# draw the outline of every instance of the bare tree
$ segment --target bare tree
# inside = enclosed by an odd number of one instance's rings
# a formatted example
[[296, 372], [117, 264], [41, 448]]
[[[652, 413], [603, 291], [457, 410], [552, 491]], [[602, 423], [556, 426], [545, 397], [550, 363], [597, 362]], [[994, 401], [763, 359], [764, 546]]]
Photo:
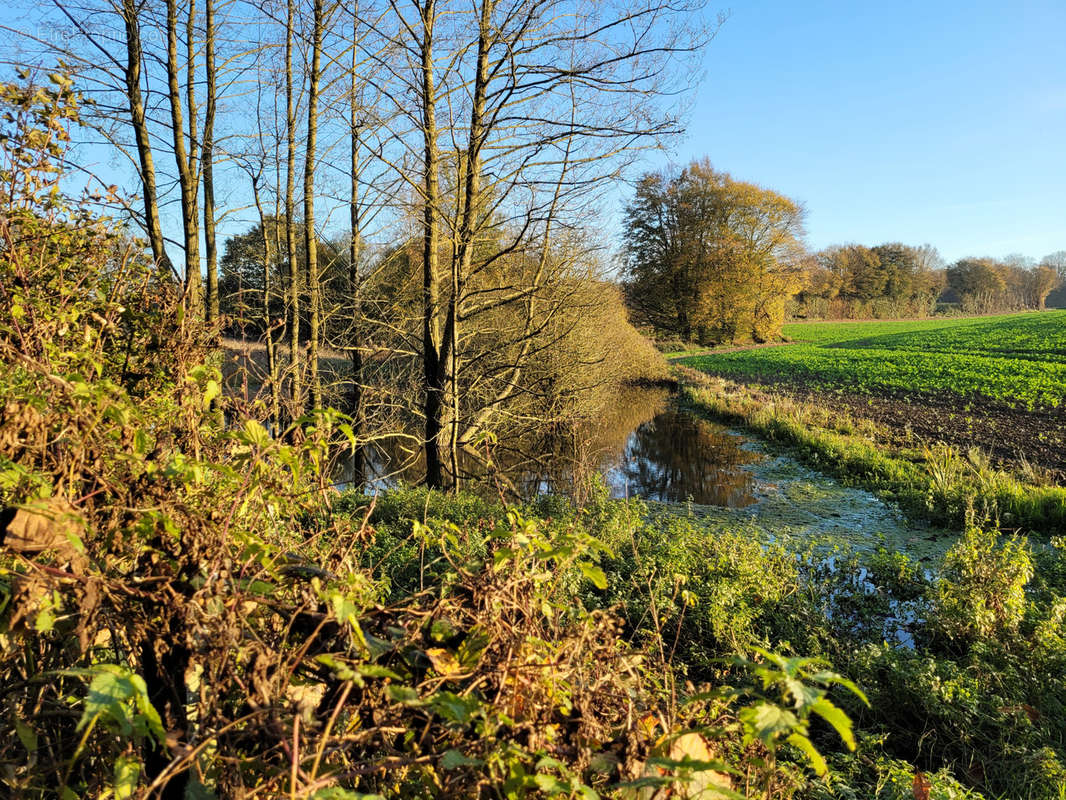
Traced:
[[194, 0], [190, 0], [186, 18], [186, 86], [185, 101], [187, 105], [189, 146], [187, 148], [180, 75], [178, 19], [177, 0], [166, 0], [165, 30], [166, 34], [166, 68], [173, 148], [180, 186], [185, 268], [184, 275], [187, 307], [196, 315], [203, 314], [203, 301], [199, 241], [198, 187], [199, 183], [196, 132], [195, 69], [193, 36], [195, 12]]
[[217, 100], [217, 76], [215, 60], [216, 39], [215, 34], [215, 0], [205, 0], [205, 28], [204, 41], [206, 106], [201, 151], [203, 194], [203, 225], [207, 276], [205, 309], [208, 322], [215, 322], [219, 315], [218, 282], [214, 179], [214, 134]]
[[130, 122], [135, 138], [144, 209], [143, 220], [155, 262], [170, 269], [170, 262], [166, 252], [160, 219], [156, 173], [141, 87], [142, 78], [141, 63], [144, 57], [141, 42], [139, 17], [141, 5], [137, 0], [122, 0], [121, 12], [125, 34], [126, 52], [125, 85], [129, 102]]

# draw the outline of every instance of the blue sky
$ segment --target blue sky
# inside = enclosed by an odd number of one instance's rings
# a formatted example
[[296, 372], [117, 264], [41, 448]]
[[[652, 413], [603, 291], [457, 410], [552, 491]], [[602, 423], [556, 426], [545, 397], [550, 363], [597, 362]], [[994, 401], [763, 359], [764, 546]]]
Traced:
[[808, 209], [809, 242], [815, 248], [838, 242], [934, 244], [949, 261], [968, 255], [1002, 256], [1016, 251], [1036, 258], [1066, 247], [1066, 0], [1035, 2], [801, 2], [755, 0], [737, 4], [706, 53], [704, 80], [694, 102], [688, 135], [671, 157], [679, 163], [707, 155], [717, 168], [801, 200]]

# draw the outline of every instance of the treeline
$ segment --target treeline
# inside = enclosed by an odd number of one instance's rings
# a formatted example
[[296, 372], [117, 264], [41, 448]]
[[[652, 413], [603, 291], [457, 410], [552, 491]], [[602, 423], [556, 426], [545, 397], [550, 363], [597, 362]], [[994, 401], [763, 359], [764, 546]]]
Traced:
[[851, 318], [923, 316], [932, 313], [945, 286], [945, 276], [941, 259], [936, 249], [929, 245], [913, 247], [898, 243], [887, 243], [871, 248], [855, 244], [830, 247], [810, 257], [805, 273], [805, 286], [792, 300], [790, 311], [794, 317]]
[[964, 312], [979, 313], [1012, 310], [1043, 309], [1051, 292], [1059, 287], [1066, 278], [1066, 259], [1056, 267], [1054, 256], [1050, 256], [1037, 265], [1029, 265], [1023, 257], [1000, 261], [990, 258], [965, 258], [954, 263], [946, 269], [947, 288], [942, 298], [943, 302], [957, 302]]
[[656, 338], [677, 344], [761, 343], [777, 338], [787, 318], [846, 319], [919, 317], [950, 310], [969, 314], [1044, 308], [1048, 301], [1066, 303], [1066, 292], [1054, 293], [1066, 280], [1066, 250], [1048, 255], [1038, 264], [1019, 255], [1000, 260], [967, 257], [947, 266], [933, 245], [910, 246], [896, 241], [869, 247], [859, 244], [834, 245], [812, 254], [806, 247], [804, 205], [767, 188], [741, 181], [714, 169], [706, 159], [644, 175], [626, 209], [622, 275], [628, 305], [636, 322], [651, 330]]
[[813, 256], [807, 271], [805, 288], [795, 296], [790, 308], [792, 316], [803, 318], [888, 318], [929, 315], [941, 311], [955, 310], [962, 313], [987, 313], [1042, 309], [1066, 277], [1066, 257], [1061, 253], [1051, 254], [1038, 263], [1021, 256], [1010, 256], [1002, 260], [968, 257], [946, 266], [934, 247], [928, 244], [916, 247], [891, 242], [871, 248], [855, 244], [829, 247]]
[[[154, 261], [181, 282], [187, 314], [225, 332], [257, 338], [263, 357], [248, 362], [248, 411], [284, 430], [312, 409], [339, 405], [350, 417], [358, 442], [393, 434], [415, 439], [429, 485], [456, 484], [459, 452], [513, 421], [555, 422], [596, 408], [575, 408], [581, 391], [659, 368], [626, 321], [617, 290], [604, 282], [594, 224], [597, 191], [625, 170], [636, 154], [679, 132], [678, 87], [705, 38], [698, 1], [664, 5], [657, 0], [583, 5], [578, 15], [565, 0], [420, 0], [414, 3], [293, 0], [265, 5], [253, 2], [76, 0], [39, 10], [58, 35], [44, 39], [27, 29], [14, 49], [29, 75], [40, 66], [62, 61], [85, 96], [82, 134], [136, 169], [132, 187], [113, 187], [113, 208], [145, 236]], [[221, 245], [222, 231], [244, 228]]]

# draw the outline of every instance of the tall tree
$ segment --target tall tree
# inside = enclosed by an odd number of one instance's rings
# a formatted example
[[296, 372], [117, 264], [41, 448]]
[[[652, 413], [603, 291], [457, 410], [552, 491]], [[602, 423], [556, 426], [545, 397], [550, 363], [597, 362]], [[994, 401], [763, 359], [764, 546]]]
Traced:
[[217, 103], [217, 91], [215, 15], [215, 0], [205, 0], [205, 32], [203, 42], [205, 65], [205, 80], [206, 102], [201, 154], [203, 193], [203, 223], [207, 278], [205, 310], [207, 322], [214, 322], [218, 319], [219, 311], [214, 179], [214, 134]]
[[140, 24], [141, 3], [136, 0], [122, 0], [121, 13], [124, 25], [126, 50], [125, 84], [129, 105], [130, 120], [134, 135], [138, 159], [138, 166], [144, 210], [143, 221], [155, 262], [169, 271], [171, 267], [166, 251], [160, 218], [156, 172], [141, 84], [142, 80], [141, 64], [144, 57], [141, 41]]
[[306, 262], [306, 280], [309, 292], [309, 342], [307, 358], [309, 369], [309, 404], [312, 409], [323, 408], [322, 387], [319, 375], [319, 346], [321, 334], [321, 290], [317, 243], [317, 232], [315, 228], [315, 206], [314, 183], [317, 154], [318, 114], [318, 103], [321, 86], [321, 67], [323, 34], [326, 22], [323, 0], [313, 0], [310, 70], [309, 74], [306, 135], [304, 157], [303, 197], [304, 213], [303, 227]]
[[349, 259], [349, 290], [352, 318], [349, 322], [353, 335], [349, 350], [351, 363], [351, 394], [349, 402], [349, 413], [356, 442], [352, 454], [352, 468], [355, 481], [361, 484], [365, 477], [365, 454], [362, 442], [365, 420], [365, 411], [363, 405], [363, 354], [360, 333], [362, 323], [361, 280], [360, 270], [363, 246], [362, 231], [362, 210], [360, 193], [363, 116], [360, 68], [361, 21], [359, 3], [355, 1], [352, 6], [352, 32], [349, 92], [349, 137], [350, 157], [349, 208], [350, 236]]
[[[469, 414], [468, 387], [480, 378], [464, 365], [482, 363], [485, 355], [468, 350], [478, 345], [476, 320], [511, 304], [524, 305], [540, 288], [516, 283], [495, 272], [503, 260], [549, 235], [549, 216], [587, 202], [596, 187], [622, 170], [638, 150], [680, 130], [659, 78], [670, 61], [696, 50], [704, 32], [687, 16], [698, 4], [669, 5], [643, 0], [622, 4], [527, 0], [484, 0], [475, 4], [426, 0], [411, 7], [392, 1], [391, 52], [406, 54], [409, 73], [390, 63], [388, 73], [399, 81], [385, 93], [397, 111], [394, 129], [398, 142], [413, 144], [408, 133], [418, 135], [419, 160], [394, 158], [420, 205], [422, 252], [422, 355], [427, 483], [440, 486], [455, 469], [457, 450], [469, 425], [461, 418]], [[411, 96], [417, 97], [417, 109], [406, 109]], [[495, 273], [500, 280], [493, 286], [487, 280]]]
[[300, 306], [301, 284], [297, 253], [295, 210], [296, 131], [297, 119], [296, 94], [296, 79], [293, 60], [296, 17], [296, 0], [287, 0], [286, 7], [284, 62], [286, 109], [286, 137], [285, 226], [286, 258], [288, 269], [287, 293], [288, 321], [287, 327], [289, 364], [289, 390], [294, 406], [298, 408], [302, 406], [302, 367], [300, 349]]
[[[185, 269], [184, 273], [186, 304], [192, 314], [203, 316], [203, 298], [199, 243], [200, 235], [198, 204], [199, 179], [196, 140], [196, 121], [194, 40], [193, 36], [195, 15], [194, 0], [190, 0], [186, 18], [186, 101], [189, 130], [185, 130], [179, 56], [178, 6], [176, 0], [166, 0], [166, 66], [168, 98], [170, 109], [173, 150], [180, 185]], [[187, 135], [190, 143], [186, 147]]]
[[628, 295], [635, 309], [654, 325], [686, 339], [698, 338], [702, 341], [764, 340], [776, 335], [783, 320], [784, 302], [798, 290], [803, 255], [804, 210], [798, 203], [768, 189], [735, 180], [727, 174], [715, 171], [707, 161], [696, 161], [678, 173], [645, 176], [627, 210], [626, 227]]

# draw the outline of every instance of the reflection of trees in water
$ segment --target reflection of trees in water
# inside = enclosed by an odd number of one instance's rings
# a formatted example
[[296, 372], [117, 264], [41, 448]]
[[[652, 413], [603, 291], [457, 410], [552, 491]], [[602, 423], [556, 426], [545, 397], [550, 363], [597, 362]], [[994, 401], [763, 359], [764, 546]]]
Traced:
[[758, 457], [740, 448], [738, 438], [675, 409], [671, 408], [637, 428], [629, 440], [619, 464], [609, 475], [614, 493], [638, 495], [649, 499], [678, 502], [691, 498], [693, 502], [734, 507], [748, 505], [754, 501], [752, 476], [738, 467]]
[[[531, 430], [472, 448], [461, 455], [459, 466], [464, 486], [486, 493], [528, 498], [541, 493], [555, 493], [584, 498], [593, 477], [605, 473], [614, 496], [637, 496], [666, 501], [683, 501], [689, 498], [698, 503], [738, 506], [752, 503], [750, 475], [736, 467], [756, 459], [754, 455], [738, 448], [739, 440], [670, 406], [668, 391], [631, 388], [618, 392], [613, 406], [582, 425]], [[385, 440], [368, 449], [368, 472], [371, 489], [420, 482], [425, 475], [421, 449], [409, 442]], [[340, 486], [351, 480], [342, 463], [335, 479]]]

